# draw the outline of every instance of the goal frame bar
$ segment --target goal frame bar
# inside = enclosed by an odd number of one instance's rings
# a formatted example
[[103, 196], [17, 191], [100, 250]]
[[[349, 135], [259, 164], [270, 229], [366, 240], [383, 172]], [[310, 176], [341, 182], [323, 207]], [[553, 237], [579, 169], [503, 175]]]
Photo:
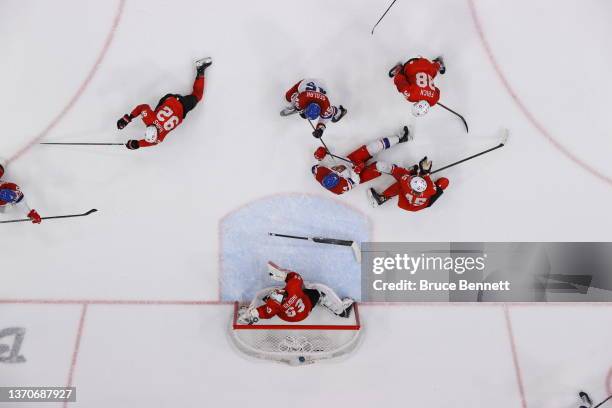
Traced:
[[259, 324], [251, 325], [239, 324], [237, 321], [240, 304], [237, 300], [234, 304], [234, 315], [232, 325], [234, 330], [353, 330], [353, 331], [361, 329], [360, 319], [357, 301], [353, 305], [353, 311], [355, 314], [355, 324], [351, 325], [312, 325], [290, 324]]

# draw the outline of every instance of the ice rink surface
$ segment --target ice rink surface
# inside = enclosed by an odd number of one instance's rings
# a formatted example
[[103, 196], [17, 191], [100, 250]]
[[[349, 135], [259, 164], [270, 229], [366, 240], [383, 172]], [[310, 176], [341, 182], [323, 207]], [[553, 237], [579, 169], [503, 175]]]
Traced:
[[[226, 333], [233, 308], [219, 297], [225, 279], [221, 244], [226, 237], [237, 245], [237, 236], [223, 236], [222, 221], [236, 211], [275, 197], [292, 197], [271, 227], [296, 233], [337, 230], [378, 241], [611, 241], [612, 169], [608, 95], [612, 94], [612, 81], [604, 70], [612, 64], [610, 47], [612, 4], [606, 0], [552, 1], [441, 0], [430, 2], [399, 0], [372, 36], [369, 30], [389, 4], [385, 1], [233, 2], [138, 0], [94, 1], [3, 0], [0, 4], [0, 109], [2, 121], [0, 156], [10, 161], [5, 178], [20, 184], [30, 204], [44, 216], [100, 209], [84, 219], [49, 222], [39, 226], [6, 223], [0, 234], [0, 329], [22, 328], [26, 331], [19, 352], [26, 362], [5, 362], [15, 336], [0, 337], [0, 385], [76, 385], [79, 407], [262, 406], [281, 403], [301, 407], [322, 405], [379, 406], [576, 408], [578, 391], [585, 388], [597, 401], [612, 393], [612, 306], [592, 304], [548, 305], [364, 304], [361, 310], [365, 331], [362, 345], [346, 361], [295, 368], [248, 360], [232, 350]], [[279, 117], [284, 91], [304, 76], [325, 78], [333, 102], [346, 106], [350, 112], [340, 123], [329, 125], [324, 138], [333, 151], [344, 155], [367, 141], [391, 134], [405, 124], [413, 124], [417, 139], [380, 155], [386, 160], [411, 165], [427, 154], [438, 167], [497, 144], [500, 128], [511, 129], [507, 147], [445, 172], [451, 186], [433, 208], [411, 215], [391, 204], [372, 210], [361, 187], [338, 199], [323, 191], [310, 174], [316, 143], [303, 120]], [[155, 104], [167, 92], [189, 93], [194, 75], [193, 60], [208, 54], [215, 59], [207, 74], [204, 100], [159, 147], [131, 152], [121, 146], [63, 148], [37, 145], [37, 141], [118, 142], [141, 137], [144, 128], [138, 120], [118, 132], [115, 121], [139, 103]], [[439, 108], [416, 122], [386, 74], [392, 64], [418, 54], [429, 57], [444, 55], [448, 72], [437, 79], [443, 102], [465, 115], [471, 127], [468, 135], [456, 119]], [[275, 252], [303, 270], [313, 268], [321, 250], [301, 244]], [[344, 205], [359, 221], [349, 227], [330, 221], [330, 211]], [[294, 202], [303, 196], [305, 209], [311, 200], [327, 201], [322, 214], [306, 216]], [[276, 243], [262, 233], [258, 256]], [[382, 177], [371, 186], [384, 187], [391, 181]], [[253, 238], [247, 220], [243, 236]], [[256, 265], [252, 274], [261, 274], [265, 265]]]

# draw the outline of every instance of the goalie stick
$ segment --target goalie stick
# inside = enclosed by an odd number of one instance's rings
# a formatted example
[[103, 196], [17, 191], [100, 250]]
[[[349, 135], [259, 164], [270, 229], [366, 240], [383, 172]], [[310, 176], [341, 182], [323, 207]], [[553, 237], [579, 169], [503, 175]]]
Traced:
[[430, 173], [430, 174], [434, 174], [472, 159], [505, 146], [506, 143], [509, 136], [509, 132], [508, 129], [503, 129], [502, 139], [498, 145], [494, 147], [473, 155], [458, 161], [445, 166]]
[[[93, 209], [81, 214], [77, 214], [65, 215], [57, 216], [41, 217], [41, 220], [57, 219], [66, 218], [71, 218], [82, 217], [87, 216], [98, 211], [97, 209]], [[0, 221], [0, 223], [8, 223], [27, 222], [32, 220], [28, 218], [29, 219], [20, 219], [4, 221]]]
[[281, 234], [269, 232], [268, 235], [271, 236], [286, 238], [304, 240], [310, 241], [318, 243], [335, 245], [342, 246], [347, 246], [351, 248], [356, 259], [358, 263], [361, 263], [361, 252], [359, 244], [355, 241], [330, 238], [316, 237], [307, 237]]

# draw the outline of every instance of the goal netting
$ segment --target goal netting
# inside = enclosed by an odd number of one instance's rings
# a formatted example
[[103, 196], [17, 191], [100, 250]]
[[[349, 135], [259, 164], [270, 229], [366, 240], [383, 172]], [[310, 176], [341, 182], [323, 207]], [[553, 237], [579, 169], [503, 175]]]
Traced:
[[[293, 365], [312, 363], [318, 360], [331, 359], [346, 355], [356, 347], [361, 329], [358, 306], [354, 304], [350, 318], [342, 318], [334, 315], [328, 310], [320, 305], [316, 306], [305, 320], [295, 323], [286, 322], [276, 317], [269, 319], [263, 319], [251, 325], [240, 324], [237, 320], [240, 303], [234, 302], [234, 313], [231, 326], [231, 336], [234, 343], [239, 350], [250, 356], [262, 359], [283, 362]], [[256, 300], [260, 299], [274, 288], [268, 288], [257, 293]]]

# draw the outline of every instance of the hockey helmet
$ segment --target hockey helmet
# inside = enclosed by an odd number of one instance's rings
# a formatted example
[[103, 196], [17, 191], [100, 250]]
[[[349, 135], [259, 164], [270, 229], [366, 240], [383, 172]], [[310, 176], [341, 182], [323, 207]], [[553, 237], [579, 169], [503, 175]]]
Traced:
[[145, 131], [145, 141], [149, 143], [154, 143], [157, 141], [158, 135], [157, 129], [155, 126], [151, 125], [147, 127]]
[[2, 201], [6, 203], [13, 203], [17, 201], [18, 195], [14, 190], [8, 189], [0, 189], [0, 201]]
[[304, 113], [308, 119], [313, 120], [315, 120], [320, 116], [321, 110], [320, 106], [316, 103], [312, 102], [305, 108]]
[[425, 191], [427, 188], [427, 182], [424, 178], [417, 176], [415, 176], [411, 178], [410, 183], [410, 187], [413, 191], [417, 193], [421, 193]]
[[416, 117], [425, 116], [428, 112], [430, 108], [430, 104], [426, 101], [424, 99], [413, 104], [412, 110], [412, 114]]
[[335, 173], [331, 172], [324, 177], [322, 181], [323, 186], [327, 189], [330, 190], [337, 186], [338, 185], [340, 181], [340, 177]]

